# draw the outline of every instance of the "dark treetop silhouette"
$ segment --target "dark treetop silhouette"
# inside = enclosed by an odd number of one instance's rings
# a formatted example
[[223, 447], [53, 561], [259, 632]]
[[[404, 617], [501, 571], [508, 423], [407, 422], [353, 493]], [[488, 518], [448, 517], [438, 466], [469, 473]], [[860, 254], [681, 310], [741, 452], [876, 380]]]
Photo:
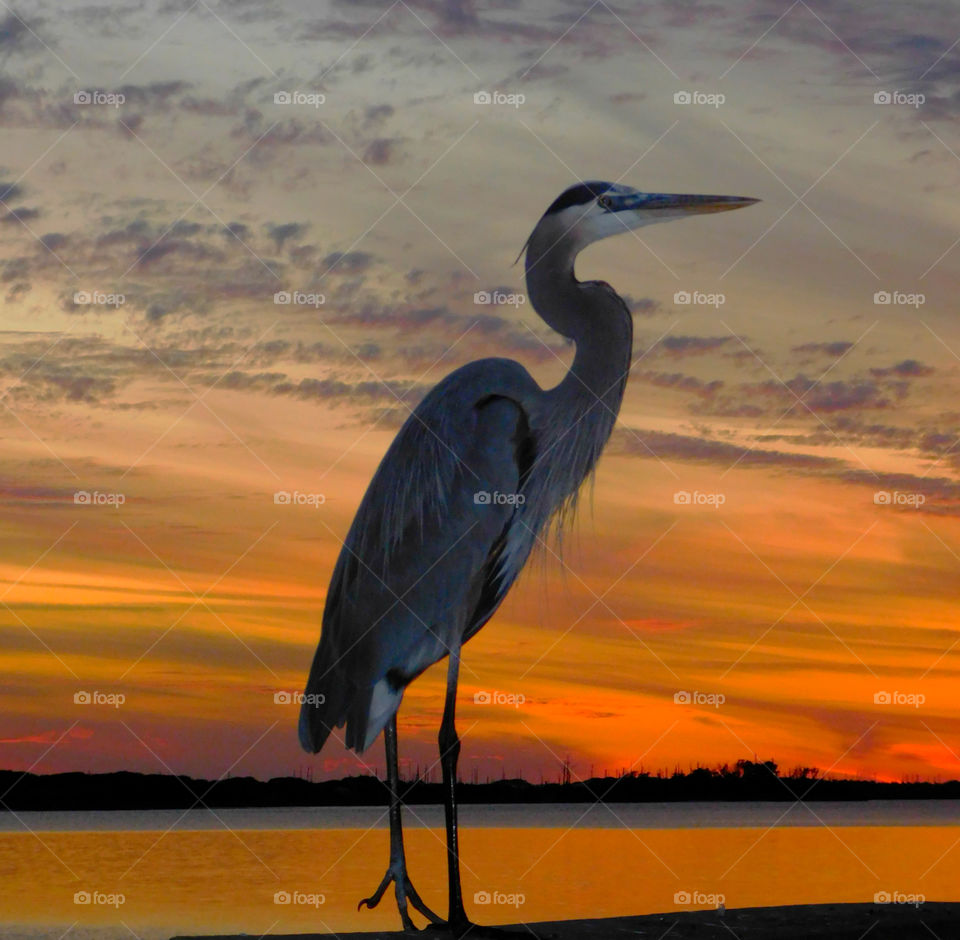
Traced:
[[[728, 803], [744, 802], [891, 801], [950, 801], [960, 809], [960, 780], [936, 782], [917, 780], [900, 782], [821, 777], [818, 768], [796, 767], [782, 774], [775, 761], [738, 760], [734, 765], [654, 773], [618, 770], [615, 774], [575, 780], [534, 783], [516, 777], [457, 784], [458, 803], [489, 806], [499, 804], [619, 804], [721, 801]], [[38, 774], [0, 769], [0, 824], [5, 812], [42, 811], [191, 810], [201, 797], [204, 808], [325, 807], [380, 807], [386, 802], [383, 782], [373, 774], [314, 782], [300, 777], [276, 777], [264, 782], [248, 775], [210, 780], [180, 775], [127, 772]], [[443, 802], [442, 785], [418, 776], [401, 781], [401, 794], [405, 805], [431, 805]], [[941, 820], [948, 807], [935, 810]]]
[[[613, 427], [621, 404], [631, 363], [632, 321], [626, 304], [605, 281], [577, 281], [573, 265], [578, 252], [594, 241], [649, 224], [747, 206], [758, 200], [743, 197], [646, 193], [618, 184], [593, 181], [569, 187], [549, 207], [524, 245], [527, 291], [534, 309], [548, 325], [577, 345], [571, 369], [557, 387], [544, 391], [520, 364], [503, 358], [482, 359], [456, 370], [432, 389], [405, 422], [375, 473], [343, 545], [327, 594], [321, 639], [309, 675], [298, 733], [306, 751], [319, 752], [333, 729], [346, 726], [345, 745], [362, 753], [384, 731], [389, 786], [391, 837], [389, 868], [373, 896], [360, 903], [375, 907], [392, 881], [404, 929], [413, 927], [407, 904], [459, 937], [472, 928], [461, 897], [455, 783], [460, 744], [454, 719], [461, 646], [491, 618], [523, 567], [534, 545], [554, 521], [559, 528], [571, 518], [580, 486], [593, 469]], [[396, 713], [407, 685], [431, 665], [449, 656], [445, 705], [439, 734], [448, 848], [448, 918], [444, 922], [424, 904], [406, 874], [398, 784]]]

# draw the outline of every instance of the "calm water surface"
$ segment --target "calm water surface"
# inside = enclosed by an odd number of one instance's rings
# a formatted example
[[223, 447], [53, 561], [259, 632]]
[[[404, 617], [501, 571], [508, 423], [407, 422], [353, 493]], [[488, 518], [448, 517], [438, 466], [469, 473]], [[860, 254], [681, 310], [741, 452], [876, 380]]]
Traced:
[[[727, 803], [463, 807], [463, 877], [468, 906], [478, 920], [489, 923], [619, 915], [714, 907], [721, 896], [727, 907], [828, 902], [865, 902], [881, 891], [901, 899], [956, 900], [960, 897], [960, 804], [948, 801], [880, 801], [864, 803], [764, 804]], [[4, 937], [60, 938], [71, 925], [70, 940], [139, 936], [147, 940], [183, 933], [240, 931], [252, 934], [398, 927], [391, 893], [376, 911], [356, 912], [356, 902], [375, 888], [386, 866], [389, 838], [381, 808], [178, 811], [0, 814], [0, 930]], [[415, 807], [405, 815], [411, 876], [427, 902], [445, 912], [445, 877], [441, 807]]]

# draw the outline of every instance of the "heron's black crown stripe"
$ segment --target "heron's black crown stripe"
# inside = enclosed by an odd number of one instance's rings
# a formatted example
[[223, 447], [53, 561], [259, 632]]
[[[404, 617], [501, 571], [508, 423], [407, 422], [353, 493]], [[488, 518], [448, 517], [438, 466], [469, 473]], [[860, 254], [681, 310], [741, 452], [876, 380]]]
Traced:
[[569, 188], [559, 195], [547, 209], [545, 214], [555, 213], [572, 206], [585, 204], [596, 198], [611, 188], [611, 183], [599, 181], [587, 181]]

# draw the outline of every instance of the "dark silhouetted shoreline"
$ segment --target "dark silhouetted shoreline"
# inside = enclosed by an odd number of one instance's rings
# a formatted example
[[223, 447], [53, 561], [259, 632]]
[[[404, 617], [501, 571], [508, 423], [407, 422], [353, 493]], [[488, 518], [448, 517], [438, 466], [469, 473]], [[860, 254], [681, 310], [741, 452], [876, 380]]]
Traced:
[[[658, 775], [641, 773], [561, 783], [531, 783], [520, 778], [458, 784], [458, 799], [465, 804], [650, 803], [705, 801], [835, 801], [960, 799], [960, 782], [882, 782], [869, 780], [821, 778], [805, 769], [781, 776], [774, 762], [739, 761], [735, 766]], [[212, 781], [183, 776], [121, 772], [101, 774], [67, 773], [43, 775], [0, 770], [0, 809], [20, 811], [188, 809], [197, 805], [212, 808], [252, 808], [386, 805], [387, 791], [384, 781], [370, 774], [317, 783], [296, 777], [278, 777], [264, 782], [251, 777], [233, 777]], [[403, 802], [412, 805], [442, 804], [441, 784], [415, 779], [404, 783]]]

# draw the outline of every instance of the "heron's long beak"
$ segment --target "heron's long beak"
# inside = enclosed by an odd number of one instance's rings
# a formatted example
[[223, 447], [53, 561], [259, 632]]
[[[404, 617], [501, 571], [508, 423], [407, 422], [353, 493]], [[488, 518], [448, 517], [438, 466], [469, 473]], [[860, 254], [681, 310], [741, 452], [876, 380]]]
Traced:
[[673, 210], [694, 214], [727, 211], [748, 206], [761, 201], [755, 198], [738, 196], [691, 194], [635, 193], [623, 195], [608, 195], [609, 211], [637, 210], [648, 211]]

